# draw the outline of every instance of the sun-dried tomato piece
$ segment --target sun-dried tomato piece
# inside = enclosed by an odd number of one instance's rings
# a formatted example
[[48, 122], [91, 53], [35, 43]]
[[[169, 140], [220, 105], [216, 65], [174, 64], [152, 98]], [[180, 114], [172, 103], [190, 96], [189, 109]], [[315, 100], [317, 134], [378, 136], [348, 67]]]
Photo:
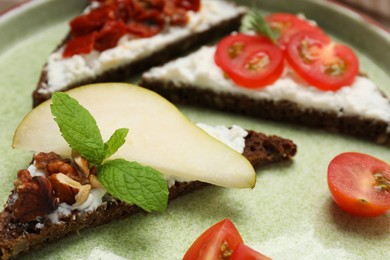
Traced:
[[136, 18], [138, 19], [127, 23], [128, 32], [137, 36], [142, 37], [150, 37], [158, 33], [163, 29], [164, 25], [164, 19], [163, 15], [159, 12], [154, 10], [149, 10], [144, 12]]
[[185, 9], [186, 10], [191, 10], [196, 12], [200, 10], [201, 3], [200, 0], [175, 0], [175, 3], [177, 7], [180, 7]]
[[85, 54], [89, 53], [94, 49], [95, 35], [96, 34], [89, 34], [91, 35], [82, 36], [74, 38], [73, 38], [67, 42], [65, 49], [63, 53], [63, 57], [70, 57], [76, 54]]
[[136, 2], [133, 0], [106, 0], [106, 2], [104, 3], [106, 7], [112, 10], [115, 18], [115, 19], [112, 20], [127, 22], [126, 21], [135, 14], [137, 9]]
[[71, 33], [72, 37], [76, 37], [89, 34], [102, 28], [106, 21], [112, 20], [116, 20], [116, 14], [114, 10], [109, 6], [103, 6], [92, 10], [90, 13], [83, 15], [77, 17], [70, 21]]
[[105, 25], [101, 31], [96, 35], [95, 43], [94, 44], [94, 48], [99, 51], [103, 51], [107, 49], [112, 48], [116, 46], [118, 41], [121, 37], [127, 33], [127, 28], [125, 24], [122, 22], [110, 21], [105, 24]]
[[188, 23], [189, 18], [187, 14], [187, 11], [183, 8], [176, 8], [175, 11], [170, 18], [170, 21], [172, 25], [184, 25]]
[[[94, 49], [101, 51], [115, 47], [120, 37], [127, 33], [131, 34], [138, 37], [150, 37], [155, 35], [161, 31], [164, 27], [166, 22], [172, 25], [185, 25], [188, 21], [187, 10], [199, 11], [200, 7], [200, 0], [92, 0], [92, 2], [97, 2], [100, 6], [91, 10], [89, 13], [81, 15], [75, 18], [70, 22], [71, 32], [71, 37], [66, 46], [63, 56], [68, 57], [77, 54], [86, 54]], [[127, 27], [124, 31], [124, 25]]]

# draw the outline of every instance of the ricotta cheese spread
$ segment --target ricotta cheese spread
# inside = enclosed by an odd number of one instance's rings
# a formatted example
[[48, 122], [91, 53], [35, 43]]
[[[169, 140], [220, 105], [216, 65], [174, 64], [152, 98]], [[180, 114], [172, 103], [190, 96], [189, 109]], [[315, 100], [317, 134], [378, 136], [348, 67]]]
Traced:
[[62, 58], [63, 47], [50, 55], [47, 64], [47, 85], [39, 90], [42, 93], [49, 93], [60, 90], [66, 86], [76, 83], [91, 77], [93, 78], [107, 70], [113, 69], [130, 62], [138, 60], [151, 55], [155, 52], [160, 50], [172, 43], [189, 36], [194, 33], [201, 32], [206, 30], [222, 21], [230, 19], [244, 12], [244, 8], [235, 6], [223, 0], [203, 0], [200, 12], [188, 11], [189, 21], [185, 26], [173, 26], [167, 27], [160, 33], [152, 37], [135, 39], [128, 35], [123, 36], [119, 41], [117, 47], [106, 50], [102, 52], [94, 51], [85, 55], [75, 55], [69, 58]]
[[194, 85], [200, 88], [204, 88], [212, 90], [216, 92], [225, 92], [249, 96], [254, 99], [283, 100], [287, 100], [295, 103], [306, 109], [316, 109], [326, 111], [333, 111], [340, 115], [364, 115], [364, 117], [386, 121], [390, 121], [390, 103], [382, 94], [373, 81], [366, 77], [358, 76], [352, 86], [344, 87], [335, 92], [331, 91], [322, 91], [314, 87], [309, 85], [303, 80], [291, 69], [288, 66], [281, 77], [271, 85], [256, 90], [240, 87], [230, 80], [226, 79], [222, 70], [215, 64], [214, 59], [215, 47], [203, 47], [199, 50], [186, 57], [181, 58], [168, 63], [163, 66], [154, 68], [147, 72], [142, 76], [146, 79], [152, 79], [172, 81], [179, 87], [184, 85], [182, 83]]
[[201, 128], [205, 131], [210, 135], [229, 146], [230, 147], [238, 152], [242, 154], [244, 150], [245, 146], [245, 138], [248, 134], [248, 132], [242, 128], [236, 125], [234, 125], [230, 128], [227, 127], [222, 125], [218, 126], [211, 126], [201, 123], [197, 123], [197, 126]]

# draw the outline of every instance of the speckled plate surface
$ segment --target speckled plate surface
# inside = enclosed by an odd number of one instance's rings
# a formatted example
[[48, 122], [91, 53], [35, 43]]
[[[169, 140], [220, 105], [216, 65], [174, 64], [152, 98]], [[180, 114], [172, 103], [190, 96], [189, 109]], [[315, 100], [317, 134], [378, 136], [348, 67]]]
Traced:
[[[137, 215], [96, 228], [86, 230], [49, 245], [24, 257], [26, 259], [180, 259], [196, 237], [209, 226], [225, 218], [233, 220], [248, 245], [275, 259], [390, 259], [390, 214], [372, 219], [355, 218], [344, 213], [332, 202], [327, 188], [326, 173], [329, 161], [340, 152], [357, 151], [370, 154], [390, 162], [389, 148], [347, 137], [301, 127], [270, 122], [198, 108], [179, 107], [191, 120], [214, 124], [238, 124], [244, 127], [294, 139], [298, 146], [298, 153], [293, 162], [259, 168], [256, 188], [252, 190], [239, 190], [209, 187], [177, 199], [170, 204], [168, 210], [161, 214]], [[0, 193], [1, 203], [5, 201], [18, 170], [27, 166], [31, 159], [31, 154], [10, 149], [13, 132], [24, 115], [32, 108], [31, 94], [38, 79], [41, 68], [46, 58], [67, 31], [67, 21], [81, 10], [86, 1], [74, 0], [35, 0], [16, 9], [0, 18]], [[387, 33], [369, 23], [361, 17], [336, 5], [323, 1], [259, 0], [257, 5], [267, 11], [303, 12], [308, 17], [314, 19], [331, 34], [355, 48], [359, 54], [363, 69], [390, 96], [390, 38]], [[236, 1], [247, 5], [253, 1]]]

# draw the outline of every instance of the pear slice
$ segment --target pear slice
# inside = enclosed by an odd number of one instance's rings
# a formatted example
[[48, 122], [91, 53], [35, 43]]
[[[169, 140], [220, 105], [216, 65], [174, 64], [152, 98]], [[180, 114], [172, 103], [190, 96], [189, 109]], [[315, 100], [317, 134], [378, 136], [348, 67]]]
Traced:
[[[212, 137], [194, 124], [188, 119], [171, 103], [152, 91], [133, 85], [121, 83], [105, 83], [88, 85], [70, 90], [67, 93], [74, 98], [92, 114], [96, 121], [105, 142], [117, 128], [128, 128], [129, 132], [125, 144], [110, 159], [121, 158], [131, 161], [136, 161], [144, 165], [150, 166], [158, 170], [168, 178], [173, 178], [184, 181], [200, 181], [226, 187], [241, 188], [252, 188], [255, 184], [255, 171], [249, 161], [243, 156], [226, 145]], [[32, 110], [21, 122], [14, 135], [12, 147], [37, 153], [52, 151], [64, 156], [70, 156], [71, 150], [61, 135], [58, 127], [54, 120], [50, 110], [51, 100], [48, 100]]]

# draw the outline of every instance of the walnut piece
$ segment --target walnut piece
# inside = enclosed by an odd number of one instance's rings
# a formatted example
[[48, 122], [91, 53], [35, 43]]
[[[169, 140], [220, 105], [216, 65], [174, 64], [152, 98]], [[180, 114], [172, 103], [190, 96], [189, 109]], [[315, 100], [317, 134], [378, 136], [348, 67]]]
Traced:
[[63, 161], [55, 161], [53, 162], [49, 162], [47, 165], [47, 171], [49, 176], [53, 175], [51, 174], [62, 173], [74, 180], [80, 183], [81, 179], [75, 167], [70, 164]]
[[47, 153], [43, 152], [37, 153], [39, 154], [34, 155], [35, 166], [39, 169], [44, 170], [46, 170], [47, 164], [51, 162], [58, 161], [62, 161], [62, 158], [57, 154], [53, 152]]
[[60, 202], [65, 202], [70, 205], [80, 205], [86, 201], [89, 195], [91, 189], [91, 185], [87, 184], [88, 185], [83, 185], [79, 182], [78, 182], [66, 175], [62, 173], [58, 173], [50, 176], [50, 180], [53, 185], [54, 192], [55, 196], [59, 198]]
[[15, 183], [15, 189], [18, 196], [13, 207], [13, 211], [12, 213], [15, 218], [22, 222], [27, 222], [36, 220], [36, 218], [40, 216], [44, 216], [54, 211], [58, 206], [55, 199], [53, 195], [53, 190], [51, 182], [47, 178], [40, 176], [31, 177], [30, 173], [26, 170], [22, 170], [18, 172], [18, 179]]

